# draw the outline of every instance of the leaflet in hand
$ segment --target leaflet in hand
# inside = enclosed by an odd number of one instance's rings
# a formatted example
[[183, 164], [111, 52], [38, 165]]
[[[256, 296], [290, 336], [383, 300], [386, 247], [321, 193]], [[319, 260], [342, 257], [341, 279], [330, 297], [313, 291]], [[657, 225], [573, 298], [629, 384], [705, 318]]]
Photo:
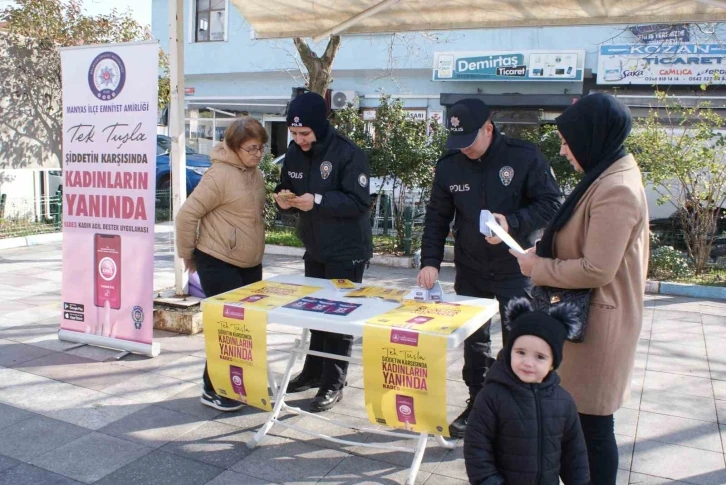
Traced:
[[512, 249], [520, 253], [525, 254], [525, 251], [521, 247], [495, 220], [493, 221], [487, 221], [486, 224], [498, 237]]
[[487, 237], [492, 237], [493, 235], [492, 231], [486, 224], [487, 222], [492, 221], [496, 221], [492, 213], [488, 210], [481, 210], [479, 223], [480, 227], [480, 233]]

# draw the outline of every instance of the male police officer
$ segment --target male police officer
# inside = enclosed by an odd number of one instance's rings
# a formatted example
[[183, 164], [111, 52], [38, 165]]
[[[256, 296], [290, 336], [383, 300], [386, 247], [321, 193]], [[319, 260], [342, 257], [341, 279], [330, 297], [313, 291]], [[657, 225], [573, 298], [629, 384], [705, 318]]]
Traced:
[[[490, 109], [482, 100], [464, 99], [451, 106], [447, 113], [448, 140], [446, 145], [451, 151], [439, 160], [426, 215], [421, 254], [421, 268], [417, 284], [430, 289], [437, 279], [450, 224], [454, 216], [455, 260], [456, 271], [455, 290], [459, 295], [498, 299], [502, 319], [507, 302], [514, 297], [527, 297], [532, 283], [520, 273], [517, 261], [497, 236], [486, 237], [480, 233], [480, 211], [487, 208], [501, 226], [524, 247], [530, 247], [527, 237], [534, 231], [543, 228], [559, 209], [560, 192], [547, 162], [533, 144], [507, 137], [497, 132], [492, 122]], [[451, 436], [463, 438], [468, 417], [477, 394], [484, 384], [484, 377], [493, 360], [491, 356], [490, 320], [465, 341], [463, 378], [469, 389], [470, 396], [465, 410], [450, 426]], [[502, 337], [506, 341], [507, 331], [502, 327]]]
[[[369, 180], [370, 171], [366, 155], [357, 145], [337, 132], [327, 120], [327, 106], [324, 99], [316, 93], [308, 92], [293, 99], [288, 108], [287, 121], [293, 140], [287, 150], [281, 173], [280, 183], [275, 190], [275, 200], [281, 210], [299, 212], [298, 232], [305, 247], [305, 276], [329, 279], [348, 279], [361, 283], [365, 265], [372, 255], [372, 237], [369, 212], [370, 208]], [[301, 373], [288, 384], [287, 392], [299, 392], [319, 386], [319, 391], [309, 407], [312, 412], [328, 411], [341, 399], [349, 362], [308, 355]], [[310, 350], [345, 356], [351, 356], [353, 336], [334, 333], [311, 330]]]

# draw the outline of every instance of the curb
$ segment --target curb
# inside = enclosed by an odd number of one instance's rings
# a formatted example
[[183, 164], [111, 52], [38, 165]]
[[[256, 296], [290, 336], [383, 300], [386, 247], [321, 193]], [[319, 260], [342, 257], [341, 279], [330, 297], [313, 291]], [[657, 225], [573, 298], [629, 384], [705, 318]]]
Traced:
[[[374, 254], [370, 260], [370, 264], [392, 267], [405, 268], [414, 268], [414, 256], [406, 257]], [[265, 245], [265, 254], [272, 255], [302, 257], [305, 253], [304, 248], [267, 244]]]
[[40, 234], [14, 238], [0, 239], [0, 250], [12, 249], [17, 248], [61, 242], [62, 240], [62, 232], [55, 232], [57, 233]]
[[[63, 238], [63, 232], [56, 232], [54, 233], [40, 234], [14, 238], [0, 239], [0, 250], [5, 250], [40, 245], [62, 242]], [[156, 224], [154, 230], [155, 234], [173, 233], [174, 227], [168, 224], [164, 223], [162, 224]]]
[[291, 256], [298, 256], [302, 257], [305, 252], [304, 248], [285, 246], [279, 245], [265, 244], [265, 249], [264, 254], [272, 255]]
[[646, 283], [646, 294], [656, 294], [674, 296], [681, 296], [695, 298], [709, 299], [726, 300], [726, 287], [709, 286], [701, 285], [693, 285], [681, 283], [663, 282], [648, 280]]

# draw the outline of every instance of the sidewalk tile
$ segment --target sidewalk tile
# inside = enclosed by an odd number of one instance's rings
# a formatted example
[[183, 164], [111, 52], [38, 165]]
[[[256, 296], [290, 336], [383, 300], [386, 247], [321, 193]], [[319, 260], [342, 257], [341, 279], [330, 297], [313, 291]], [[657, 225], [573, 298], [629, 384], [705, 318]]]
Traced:
[[722, 380], [712, 380], [711, 382], [715, 399], [720, 400], [726, 400], [726, 381]]
[[[408, 468], [396, 467], [362, 457], [358, 456], [349, 456], [344, 460], [329, 473], [322, 482], [328, 485], [375, 485], [384, 484], [405, 483], [409, 472]], [[419, 471], [416, 477], [415, 484], [425, 484], [430, 477], [430, 474], [424, 471]], [[428, 482], [431, 483], [440, 483], [438, 482]]]
[[192, 382], [199, 384], [203, 382], [202, 375], [206, 364], [206, 360], [188, 355], [156, 368], [151, 372], [180, 380]]
[[130, 368], [114, 366], [110, 363], [104, 363], [66, 353], [54, 353], [14, 366], [15, 369], [83, 387], [99, 391], [112, 386], [126, 381], [143, 373]]
[[647, 412], [643, 411], [640, 415], [637, 432], [637, 440], [651, 440], [717, 452], [723, 453], [722, 445], [718, 425], [714, 423]]
[[633, 472], [673, 479], [700, 485], [721, 485], [726, 483], [726, 469], [724, 465], [724, 454], [716, 453], [693, 448], [668, 444], [650, 440], [639, 440], [636, 444], [632, 468]]
[[706, 345], [704, 336], [701, 334], [691, 333], [687, 333], [680, 331], [669, 331], [667, 332], [652, 332], [650, 340], [654, 342], [663, 342], [696, 347], [704, 349]]
[[[250, 406], [244, 406], [241, 410], [233, 412], [224, 412], [215, 417], [213, 421], [237, 427], [243, 430], [256, 432], [268, 419], [269, 413]], [[297, 414], [281, 412], [278, 420], [295, 420], [299, 417]], [[284, 432], [286, 428], [279, 426], [274, 426], [267, 434], [280, 435]], [[292, 401], [286, 400], [286, 404], [293, 406], [297, 405]], [[315, 390], [308, 391], [311, 395], [311, 399], [315, 394]], [[337, 410], [340, 406], [334, 408]], [[302, 394], [295, 394], [298, 396]]]
[[640, 485], [687, 485], [686, 482], [683, 482], [655, 476], [631, 472], [629, 484], [633, 485], [635, 484]]
[[36, 416], [4, 428], [0, 434], [0, 454], [26, 462], [45, 453], [77, 439], [90, 432], [89, 430], [73, 425], [42, 416]]
[[[352, 454], [402, 467], [409, 467], [413, 459], [413, 452], [408, 452], [371, 448], [363, 446], [359, 446], [352, 449]], [[438, 468], [444, 458], [449, 456], [453, 451], [438, 445], [434, 439], [430, 439], [423, 458], [420, 470], [428, 472], [432, 472]], [[382, 444], [408, 448], [412, 450], [416, 447], [418, 441], [419, 435], [411, 433], [410, 436], [414, 439], [396, 439], [391, 437], [373, 434], [369, 435], [365, 443], [372, 444]]]
[[34, 416], [34, 414], [16, 407], [4, 404], [0, 404], [0, 429], [1, 429], [16, 423], [30, 418]]
[[701, 323], [701, 316], [697, 309], [694, 311], [684, 311], [680, 309], [665, 308], [672, 305], [668, 305], [656, 305], [654, 312], [653, 319], [655, 324], [660, 321], [666, 320], [697, 323]]
[[244, 475], [233, 471], [227, 470], [205, 485], [278, 485], [267, 480], [262, 480], [248, 475]]
[[240, 473], [281, 483], [287, 482], [304, 483], [316, 483], [325, 477], [325, 483], [337, 483], [326, 476], [332, 470], [348, 455], [342, 451], [319, 447], [306, 443], [274, 436], [268, 436], [250, 454], [231, 467], [232, 470]]
[[[157, 357], [152, 357], [136, 354], [130, 354], [119, 360], [114, 360], [112, 364], [144, 371], [152, 371], [172, 363], [185, 357], [184, 354], [169, 352], [165, 352], [163, 348], [162, 351]], [[202, 355], [203, 359], [206, 356]]]
[[216, 467], [185, 458], [180, 456], [156, 450], [106, 476], [93, 485], [118, 485], [141, 484], [166, 485], [194, 485], [205, 484], [221, 474], [224, 470]]
[[695, 419], [710, 422], [717, 422], [715, 403], [713, 399], [709, 398], [651, 390], [647, 390], [643, 392], [640, 406], [640, 410], [660, 414]]
[[81, 482], [48, 471], [28, 464], [22, 464], [6, 470], [0, 473], [0, 485], [28, 485], [32, 484], [52, 485], [80, 485]]
[[629, 470], [631, 469], [635, 439], [635, 436], [627, 436], [615, 434], [616, 441], [618, 446], [619, 458], [618, 469]]
[[99, 431], [106, 434], [138, 443], [151, 448], [157, 448], [189, 432], [203, 424], [204, 419], [155, 406], [149, 406], [103, 427]]
[[6, 456], [0, 455], [0, 475], [3, 471], [22, 464], [22, 462]]
[[223, 413], [201, 403], [202, 385], [195, 385], [167, 398], [166, 400], [156, 404], [157, 406], [209, 420], [213, 419]]
[[711, 380], [708, 378], [694, 377], [677, 374], [659, 372], [648, 370], [645, 375], [644, 390], [653, 390], [669, 392], [679, 394], [684, 394], [702, 397], [713, 397], [713, 392], [711, 386]]
[[38, 347], [6, 340], [2, 340], [0, 343], [0, 367], [11, 367], [50, 354], [52, 351]]
[[[433, 470], [436, 476], [446, 476], [461, 480], [468, 480], [463, 453], [463, 440], [457, 440], [454, 449], [448, 450], [446, 454]], [[410, 460], [405, 465], [409, 467], [414, 455], [410, 455]]]
[[723, 425], [726, 425], [726, 401], [722, 400], [716, 400], [715, 403], [717, 412], [718, 422]]
[[253, 433], [235, 427], [212, 421], [207, 421], [185, 434], [176, 438], [163, 446], [160, 450], [226, 469], [238, 462], [253, 451], [245, 445], [253, 437]]
[[100, 433], [90, 433], [76, 440], [59, 447], [32, 460], [31, 464], [85, 483], [93, 483], [116, 470], [153, 451], [143, 446]]
[[[361, 442], [365, 442], [371, 440], [375, 435], [371, 433], [353, 430], [339, 426], [328, 421], [322, 420], [307, 416], [292, 417], [288, 422], [298, 427], [314, 432], [339, 439]], [[325, 447], [350, 452], [355, 449], [357, 445], [344, 445], [313, 436], [297, 430], [288, 428], [281, 428], [279, 436], [305, 442], [320, 447]], [[357, 418], [336, 414], [332, 412], [326, 412], [323, 417], [362, 429], [381, 429], [377, 425], [370, 423], [367, 419]], [[391, 442], [394, 438], [388, 438]]]
[[192, 382], [184, 381], [161, 375], [152, 373], [146, 373], [126, 380], [122, 382], [104, 389], [104, 392], [123, 397], [141, 403], [149, 404], [158, 403], [194, 385]]
[[623, 407], [614, 413], [615, 433], [626, 436], [636, 436], [636, 432], [639, 416], [639, 412], [640, 411]]
[[59, 326], [57, 323], [43, 324], [44, 320], [35, 323], [6, 328], [0, 330], [0, 338], [14, 341], [43, 348], [51, 351], [60, 352], [64, 351], [78, 344], [59, 340], [58, 335]]
[[467, 485], [470, 483], [468, 480], [464, 480], [435, 474], [431, 474], [426, 481], [424, 485]]
[[701, 323], [693, 322], [685, 322], [677, 320], [661, 320], [659, 321], [653, 321], [651, 329], [651, 337], [662, 333], [677, 332], [690, 335], [704, 335], [703, 327]]

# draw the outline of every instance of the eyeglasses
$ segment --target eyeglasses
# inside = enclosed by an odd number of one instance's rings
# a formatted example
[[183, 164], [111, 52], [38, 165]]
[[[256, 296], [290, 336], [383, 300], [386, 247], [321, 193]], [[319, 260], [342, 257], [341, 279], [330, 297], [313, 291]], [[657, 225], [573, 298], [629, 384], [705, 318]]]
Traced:
[[251, 155], [254, 155], [258, 153], [262, 154], [266, 152], [267, 148], [268, 148], [267, 145], [263, 144], [262, 146], [249, 148], [249, 149], [242, 147], [239, 148]]

